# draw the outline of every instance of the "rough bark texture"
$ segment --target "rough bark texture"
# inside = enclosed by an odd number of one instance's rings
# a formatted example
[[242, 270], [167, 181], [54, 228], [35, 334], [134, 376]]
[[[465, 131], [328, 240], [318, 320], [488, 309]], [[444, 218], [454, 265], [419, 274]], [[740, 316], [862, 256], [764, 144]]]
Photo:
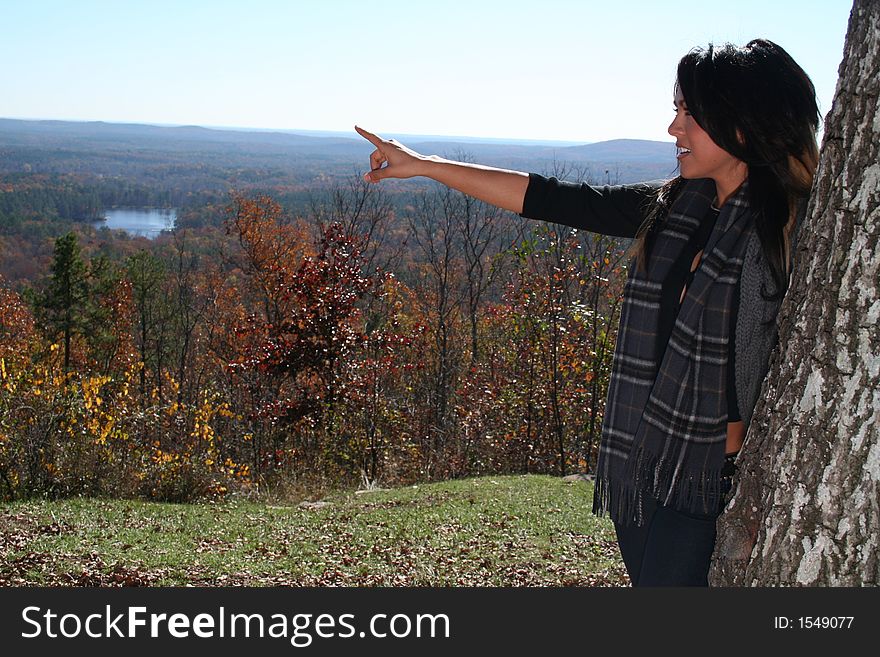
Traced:
[[856, 0], [851, 14], [834, 102], [826, 123], [819, 168], [805, 222], [800, 230], [791, 285], [779, 316], [780, 343], [773, 356], [739, 462], [740, 472], [733, 499], [718, 522], [718, 540], [709, 579], [714, 586], [851, 586], [880, 584], [880, 489], [880, 243], [880, 110], [880, 0]]

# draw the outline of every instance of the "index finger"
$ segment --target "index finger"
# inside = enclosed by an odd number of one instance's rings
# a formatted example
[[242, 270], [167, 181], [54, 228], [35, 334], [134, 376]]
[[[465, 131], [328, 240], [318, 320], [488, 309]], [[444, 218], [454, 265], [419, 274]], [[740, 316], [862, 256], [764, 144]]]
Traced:
[[372, 143], [374, 146], [379, 147], [383, 143], [381, 139], [376, 135], [356, 125], [355, 126], [355, 130], [363, 137]]

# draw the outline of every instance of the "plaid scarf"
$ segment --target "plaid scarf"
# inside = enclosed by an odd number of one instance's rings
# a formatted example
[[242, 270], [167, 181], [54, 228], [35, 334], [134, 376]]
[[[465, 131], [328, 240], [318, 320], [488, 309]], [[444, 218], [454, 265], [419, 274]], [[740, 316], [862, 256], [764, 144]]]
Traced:
[[644, 270], [632, 263], [626, 285], [604, 419], [594, 492], [593, 513], [602, 516], [606, 510], [617, 523], [642, 525], [642, 496], [647, 493], [668, 507], [705, 514], [721, 505], [721, 477], [727, 437], [726, 375], [731, 305], [754, 221], [747, 202], [747, 182], [724, 204], [703, 252], [702, 259], [681, 305], [665, 353], [655, 353], [663, 281], [707, 213], [716, 191], [712, 179], [687, 180], [659, 228]]

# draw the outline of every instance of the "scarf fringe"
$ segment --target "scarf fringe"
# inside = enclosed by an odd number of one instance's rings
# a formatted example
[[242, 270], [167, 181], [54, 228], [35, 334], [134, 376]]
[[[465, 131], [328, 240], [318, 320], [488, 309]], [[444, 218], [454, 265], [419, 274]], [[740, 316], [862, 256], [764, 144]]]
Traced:
[[718, 467], [704, 468], [698, 471], [690, 469], [687, 463], [683, 465], [678, 477], [673, 480], [674, 468], [668, 465], [674, 458], [663, 461], [642, 446], [629, 456], [628, 463], [630, 470], [627, 477], [622, 480], [597, 477], [594, 482], [593, 513], [601, 518], [606, 512], [617, 524], [642, 526], [644, 522], [643, 513], [643, 495], [650, 495], [660, 504], [684, 512], [709, 515], [720, 511], [724, 495], [721, 483], [723, 459]]
[[674, 467], [679, 458], [670, 456], [662, 460], [656, 455], [641, 445], [630, 456], [630, 477], [637, 488], [647, 491], [662, 504], [680, 511], [707, 514], [716, 512], [722, 503], [721, 474], [724, 462], [722, 453], [717, 460], [717, 466], [696, 469], [693, 465], [694, 459], [686, 459], [676, 476]]
[[598, 477], [594, 481], [593, 504], [592, 513], [597, 516], [602, 517], [607, 513], [614, 522], [623, 525], [635, 524], [639, 526], [643, 525], [642, 502], [640, 491], [635, 490], [629, 486], [625, 486], [622, 481]]

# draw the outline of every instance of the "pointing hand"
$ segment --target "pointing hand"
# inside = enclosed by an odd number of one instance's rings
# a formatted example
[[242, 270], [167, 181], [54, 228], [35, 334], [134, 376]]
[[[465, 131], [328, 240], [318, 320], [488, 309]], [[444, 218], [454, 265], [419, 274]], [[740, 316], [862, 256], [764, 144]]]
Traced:
[[376, 149], [370, 154], [370, 163], [371, 171], [363, 175], [365, 180], [374, 183], [387, 178], [408, 178], [413, 176], [420, 175], [420, 166], [426, 158], [395, 140], [385, 140], [370, 132], [356, 125], [355, 130], [363, 137], [373, 144]]

